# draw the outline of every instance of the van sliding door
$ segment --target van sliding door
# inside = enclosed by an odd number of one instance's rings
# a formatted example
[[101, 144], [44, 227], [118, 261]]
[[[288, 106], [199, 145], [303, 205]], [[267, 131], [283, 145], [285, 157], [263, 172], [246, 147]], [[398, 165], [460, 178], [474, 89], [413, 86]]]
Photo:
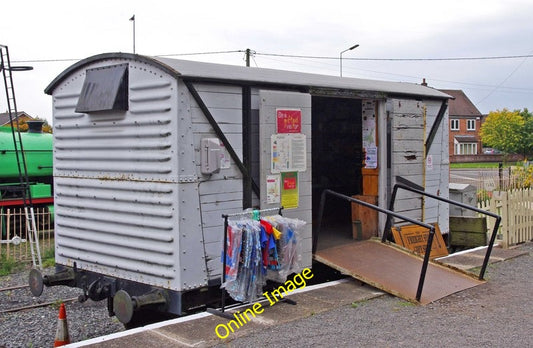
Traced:
[[306, 226], [301, 237], [302, 247], [302, 266], [311, 266], [312, 214], [311, 135], [311, 95], [303, 93], [259, 90], [259, 118], [260, 184], [260, 209], [284, 207], [283, 215], [293, 218], [298, 218], [307, 222]]

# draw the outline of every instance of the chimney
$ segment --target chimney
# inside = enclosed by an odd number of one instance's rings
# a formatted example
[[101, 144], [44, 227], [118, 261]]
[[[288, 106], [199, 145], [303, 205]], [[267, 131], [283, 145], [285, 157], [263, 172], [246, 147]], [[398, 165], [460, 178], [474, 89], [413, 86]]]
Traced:
[[28, 126], [28, 133], [41, 133], [43, 132], [42, 128], [43, 128], [44, 121], [36, 120], [32, 120], [34, 121], [28, 121], [26, 122]]
[[423, 82], [421, 84], [422, 86], [426, 86], [427, 88], [428, 85], [425, 78], [423, 78]]

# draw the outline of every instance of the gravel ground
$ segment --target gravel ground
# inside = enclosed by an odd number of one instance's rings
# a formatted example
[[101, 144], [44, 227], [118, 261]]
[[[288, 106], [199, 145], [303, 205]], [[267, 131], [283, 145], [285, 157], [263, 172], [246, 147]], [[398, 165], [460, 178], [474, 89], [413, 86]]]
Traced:
[[342, 307], [300, 320], [268, 328], [226, 343], [219, 347], [250, 347], [257, 346], [282, 347], [288, 346], [347, 347], [533, 347], [533, 242], [519, 246], [521, 250], [529, 251], [528, 255], [490, 265], [487, 270], [486, 277], [489, 281], [482, 285], [457, 293], [425, 306], [414, 305], [392, 296], [387, 295], [351, 306]]
[[[0, 347], [53, 347], [58, 322], [59, 302], [76, 297], [81, 294], [81, 290], [64, 286], [57, 286], [52, 288], [45, 288], [42, 295], [37, 298], [32, 295], [28, 287], [22, 289], [0, 292], [0, 311], [10, 308], [47, 302], [57, 302], [57, 305], [11, 313], [0, 314]], [[106, 301], [94, 302], [90, 300], [84, 303], [75, 302], [65, 302], [69, 335], [72, 343], [124, 330], [123, 325], [114, 317], [108, 317]], [[27, 284], [29, 271], [25, 271], [0, 278], [0, 288]], [[46, 269], [45, 273], [53, 273], [53, 269]]]

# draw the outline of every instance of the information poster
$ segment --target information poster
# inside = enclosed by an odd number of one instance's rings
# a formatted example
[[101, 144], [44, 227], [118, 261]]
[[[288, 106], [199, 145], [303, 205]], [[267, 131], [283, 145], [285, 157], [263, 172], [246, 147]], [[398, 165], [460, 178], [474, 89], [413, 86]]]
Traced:
[[276, 109], [277, 133], [301, 133], [302, 123], [301, 109]]
[[281, 202], [281, 192], [280, 179], [280, 175], [267, 175], [266, 181], [267, 200], [267, 204], [277, 204]]
[[362, 125], [362, 132], [363, 146], [365, 153], [365, 160], [364, 164], [366, 168], [372, 169], [377, 168], [377, 154], [376, 127], [377, 125], [375, 111], [375, 101], [366, 101], [363, 103], [362, 116], [363, 120]]
[[373, 146], [370, 146], [365, 148], [365, 168], [369, 168], [374, 169], [372, 168], [377, 168], [377, 160], [378, 156], [377, 151], [377, 147]]
[[275, 173], [297, 171], [306, 171], [306, 134], [298, 134], [273, 134], [271, 137], [271, 172]]
[[286, 209], [293, 208], [298, 208], [299, 204], [299, 197], [298, 176], [298, 172], [282, 172], [281, 175], [281, 203], [282, 207]]

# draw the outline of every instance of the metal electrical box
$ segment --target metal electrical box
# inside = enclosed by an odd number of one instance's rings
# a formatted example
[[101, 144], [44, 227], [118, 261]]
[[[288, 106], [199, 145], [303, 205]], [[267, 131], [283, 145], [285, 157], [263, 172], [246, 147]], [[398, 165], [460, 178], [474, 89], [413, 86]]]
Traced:
[[[475, 207], [477, 202], [477, 190], [475, 186], [469, 184], [449, 183], [449, 199], [455, 201]], [[450, 216], [476, 216], [474, 211], [459, 207], [454, 205], [450, 205]]]
[[203, 138], [201, 141], [201, 173], [207, 175], [217, 173], [220, 171], [221, 163], [221, 149], [220, 142], [218, 138]]

